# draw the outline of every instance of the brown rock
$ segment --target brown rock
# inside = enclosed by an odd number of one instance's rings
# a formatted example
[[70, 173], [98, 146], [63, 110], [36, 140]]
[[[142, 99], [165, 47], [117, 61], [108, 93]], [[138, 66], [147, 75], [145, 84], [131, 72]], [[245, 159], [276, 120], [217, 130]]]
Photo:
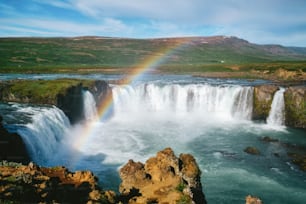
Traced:
[[244, 149], [244, 153], [245, 152], [249, 154], [256, 155], [260, 155], [260, 151], [256, 148], [254, 147], [246, 147], [248, 148]]
[[40, 167], [32, 163], [28, 165], [22, 165], [14, 163], [5, 163], [5, 165], [0, 165], [0, 198], [9, 201], [27, 203], [37, 203], [41, 202], [52, 203], [86, 203], [90, 201], [97, 203], [110, 203], [104, 194], [97, 185], [97, 179], [91, 172], [87, 171], [69, 172], [65, 167], [54, 167], [50, 168]]
[[254, 197], [250, 195], [249, 194], [246, 198], [246, 204], [262, 204], [262, 203], [261, 199], [260, 199], [256, 197]]
[[176, 203], [184, 200], [188, 203], [194, 202], [195, 203], [206, 203], [205, 197], [202, 191], [202, 188], [200, 180], [200, 176], [201, 172], [193, 156], [186, 154], [181, 154], [178, 159], [171, 148], [167, 148], [162, 151], [158, 152], [156, 156], [149, 159], [144, 164], [130, 160], [127, 164], [120, 169], [120, 176], [122, 180], [119, 191], [125, 196], [120, 199], [124, 202], [129, 203]]

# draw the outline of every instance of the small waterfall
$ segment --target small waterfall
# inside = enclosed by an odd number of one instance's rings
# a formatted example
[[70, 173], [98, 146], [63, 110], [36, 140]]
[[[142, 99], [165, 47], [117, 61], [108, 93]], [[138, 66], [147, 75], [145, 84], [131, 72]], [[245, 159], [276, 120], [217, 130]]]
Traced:
[[285, 89], [284, 88], [280, 88], [274, 95], [273, 100], [271, 105], [271, 109], [269, 113], [269, 115], [267, 119], [267, 124], [275, 126], [279, 126], [284, 125], [285, 120], [284, 113], [285, 109], [284, 96]]
[[161, 113], [165, 115], [173, 115], [173, 114], [186, 116], [192, 114], [202, 115], [200, 117], [215, 116], [225, 118], [251, 119], [252, 108], [253, 88], [251, 87], [235, 86], [215, 86], [204, 84], [197, 84], [181, 85], [175, 84], [160, 86], [153, 84], [143, 84], [134, 87], [130, 86], [120, 87], [113, 87], [113, 94], [116, 114], [122, 114], [127, 113], [133, 115], [138, 115], [142, 113]]
[[244, 87], [240, 89], [239, 90], [235, 98], [235, 101], [233, 105], [232, 111], [232, 115], [237, 118], [239, 118], [251, 120], [253, 107], [253, 87]]
[[70, 124], [69, 120], [61, 110], [54, 106], [52, 107], [29, 107], [17, 110], [31, 116], [33, 121], [23, 125], [21, 125], [17, 130], [18, 134], [23, 138], [32, 160], [37, 163], [43, 165], [57, 152], [60, 143], [66, 133], [66, 131], [70, 128]]
[[90, 91], [86, 90], [87, 91], [83, 91], [84, 110], [84, 115], [86, 120], [91, 120], [95, 119], [97, 115], [96, 104], [95, 100], [93, 96]]

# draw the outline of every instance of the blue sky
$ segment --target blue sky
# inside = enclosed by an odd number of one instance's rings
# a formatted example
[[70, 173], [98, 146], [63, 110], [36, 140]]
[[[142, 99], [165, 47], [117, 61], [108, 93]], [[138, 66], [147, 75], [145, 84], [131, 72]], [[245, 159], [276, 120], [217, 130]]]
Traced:
[[87, 35], [117, 37], [144, 38], [187, 36], [210, 36], [217, 35], [236, 36], [254, 43], [265, 44], [279, 44], [289, 46], [306, 46], [306, 0], [0, 0], [0, 37], [33, 36], [51, 37], [56, 36], [83, 36]]

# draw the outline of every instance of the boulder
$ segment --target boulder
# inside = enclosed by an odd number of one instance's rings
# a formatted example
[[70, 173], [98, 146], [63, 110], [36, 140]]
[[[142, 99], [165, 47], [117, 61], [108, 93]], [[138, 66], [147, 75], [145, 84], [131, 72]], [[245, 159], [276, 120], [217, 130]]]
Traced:
[[260, 151], [255, 147], [250, 147], [250, 146], [246, 148], [245, 147], [244, 152], [245, 152], [249, 154], [256, 155], [260, 155]]
[[262, 204], [262, 202], [260, 198], [249, 195], [246, 197], [246, 204]]
[[122, 181], [119, 190], [122, 195], [122, 202], [127, 203], [178, 203], [180, 202], [201, 204], [206, 203], [205, 197], [202, 191], [202, 186], [200, 180], [201, 172], [193, 156], [189, 154], [182, 154], [177, 158], [171, 148], [167, 148], [157, 153], [156, 157], [153, 157], [147, 160], [145, 164], [131, 160], [120, 169], [120, 176]]
[[273, 85], [259, 85], [261, 86], [256, 86], [254, 87], [253, 106], [253, 111], [252, 118], [255, 120], [266, 120], [266, 119], [268, 116], [270, 111], [273, 98], [273, 97], [275, 93], [278, 89], [278, 87]]
[[295, 87], [290, 87], [286, 90], [284, 94], [285, 106], [285, 124], [288, 126], [306, 129], [306, 87], [304, 86], [299, 86]]

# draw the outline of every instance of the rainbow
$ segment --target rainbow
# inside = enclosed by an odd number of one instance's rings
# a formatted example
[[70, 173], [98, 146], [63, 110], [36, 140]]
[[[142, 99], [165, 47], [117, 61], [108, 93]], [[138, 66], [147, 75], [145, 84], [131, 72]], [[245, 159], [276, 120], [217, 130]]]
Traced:
[[[156, 52], [145, 59], [132, 69], [122, 80], [124, 84], [120, 86], [125, 86], [131, 84], [136, 81], [142, 76], [147, 73], [155, 70], [164, 62], [171, 56], [179, 49], [185, 48], [189, 43], [191, 39], [185, 38], [179, 38], [171, 41], [168, 46]], [[74, 148], [79, 149], [86, 141], [92, 133], [94, 129], [94, 125], [96, 121], [105, 121], [113, 109], [113, 100], [112, 93], [107, 93], [103, 101], [97, 108], [97, 116], [96, 120], [90, 121], [85, 124], [84, 128], [78, 135], [73, 146]], [[75, 157], [71, 162], [73, 165], [77, 159]], [[163, 39], [166, 40], [168, 39]]]
[[[151, 71], [153, 71], [170, 57], [173, 53], [179, 49], [185, 48], [189, 44], [190, 40], [189, 38], [179, 38], [172, 40], [172, 41], [169, 45], [162, 49], [156, 52], [149, 57], [144, 60], [132, 69], [128, 74], [122, 81], [124, 82], [123, 86], [126, 85], [131, 84], [136, 81], [142, 76], [147, 73]], [[100, 119], [104, 120], [111, 110], [113, 106], [112, 96], [113, 95], [109, 94], [104, 101], [98, 108], [98, 115]], [[168, 39], [163, 39], [166, 40]]]

